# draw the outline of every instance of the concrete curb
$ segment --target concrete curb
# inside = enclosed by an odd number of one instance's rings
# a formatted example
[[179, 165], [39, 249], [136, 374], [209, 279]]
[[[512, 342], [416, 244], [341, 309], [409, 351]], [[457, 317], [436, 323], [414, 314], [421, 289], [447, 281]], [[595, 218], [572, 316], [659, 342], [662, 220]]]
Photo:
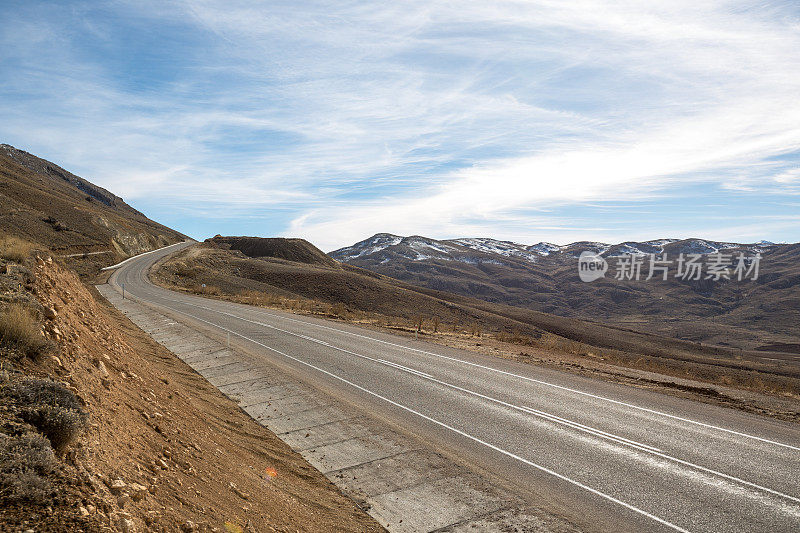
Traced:
[[307, 460], [390, 532], [418, 532], [547, 531], [568, 532], [577, 531], [569, 523], [529, 505], [460, 464], [436, 452], [425, 444], [395, 431], [355, 406], [341, 403], [291, 377], [277, 368], [263, 364], [257, 365], [234, 345], [229, 346], [202, 334], [174, 318], [161, 313], [147, 305], [123, 298], [109, 285], [98, 285], [99, 292], [138, 326], [194, 369], [259, 423], [269, 429]]
[[129, 262], [140, 257], [147, 255], [176, 246], [189, 242], [197, 242], [192, 240], [187, 240], [181, 242], [166, 246], [146, 252], [130, 257], [117, 264], [101, 268], [101, 271], [106, 271], [115, 269], [125, 265]]

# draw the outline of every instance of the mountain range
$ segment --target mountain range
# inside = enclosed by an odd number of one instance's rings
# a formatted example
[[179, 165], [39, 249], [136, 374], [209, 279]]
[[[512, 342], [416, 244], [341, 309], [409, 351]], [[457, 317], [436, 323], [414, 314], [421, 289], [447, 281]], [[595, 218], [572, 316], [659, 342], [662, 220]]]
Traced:
[[465, 238], [438, 240], [420, 236], [404, 237], [387, 233], [380, 233], [353, 245], [330, 252], [331, 257], [341, 261], [348, 262], [367, 257], [373, 258], [379, 253], [381, 260], [398, 255], [410, 260], [423, 261], [432, 258], [470, 263], [490, 261], [503, 261], [507, 259], [522, 260], [535, 263], [546, 257], [576, 258], [582, 251], [590, 251], [608, 257], [614, 257], [629, 254], [647, 255], [652, 254], [702, 254], [742, 252], [754, 254], [785, 245], [764, 241], [748, 244], [713, 241], [701, 239], [661, 239], [639, 242], [630, 241], [612, 245], [593, 241], [582, 241], [561, 245], [545, 242], [529, 245], [489, 238]]
[[[798, 350], [800, 339], [796, 326], [800, 321], [800, 244], [777, 244], [765, 241], [750, 243], [721, 242], [703, 239], [661, 239], [613, 244], [585, 241], [562, 245], [544, 242], [528, 245], [488, 238], [465, 238], [440, 240], [419, 236], [406, 237], [385, 233], [380, 233], [355, 244], [329, 253], [334, 259], [415, 285], [558, 315], [608, 323], [694, 341], [735, 347]], [[642, 279], [616, 279], [613, 272], [591, 283], [583, 283], [578, 276], [578, 257], [584, 250], [596, 253], [612, 264], [623, 256], [652, 254], [675, 261], [680, 255], [699, 254], [706, 262], [718, 253], [731, 262], [730, 279], [683, 279], [674, 277], [674, 269], [665, 281], [659, 277], [646, 280], [647, 257], [642, 257]], [[740, 281], [731, 275], [733, 265], [740, 254], [749, 260], [757, 254], [761, 257], [757, 279], [753, 275]]]

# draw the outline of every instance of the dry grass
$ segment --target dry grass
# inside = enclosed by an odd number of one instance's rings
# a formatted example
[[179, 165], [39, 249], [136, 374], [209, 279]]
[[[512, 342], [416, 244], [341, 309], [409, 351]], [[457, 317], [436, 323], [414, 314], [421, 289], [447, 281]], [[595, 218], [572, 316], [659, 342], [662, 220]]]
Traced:
[[41, 436], [34, 433], [27, 433], [16, 437], [0, 437], [0, 499], [7, 502], [17, 502], [44, 503], [48, 502], [52, 492], [52, 486], [46, 477], [55, 469], [57, 462], [49, 442]]
[[0, 314], [0, 345], [15, 349], [30, 357], [36, 357], [46, 352], [52, 344], [41, 335], [39, 322], [30, 309], [18, 304], [10, 304]]
[[7, 236], [2, 236], [0, 239], [0, 257], [7, 260], [19, 263], [21, 263], [30, 256], [31, 253], [36, 247], [31, 243], [15, 237]]
[[26, 377], [10, 383], [5, 386], [3, 391], [4, 395], [11, 399], [20, 410], [21, 418], [42, 432], [49, 440], [52, 446], [57, 452], [62, 453], [79, 437], [85, 428], [88, 418], [75, 394], [68, 390], [61, 383], [47, 379], [41, 379], [30, 377]]
[[174, 272], [177, 276], [194, 280], [198, 275], [200, 273], [200, 269], [196, 267], [190, 266], [185, 263], [181, 262], [174, 265]]
[[344, 319], [348, 318], [349, 314], [346, 306], [343, 303], [339, 302], [329, 306], [328, 313], [333, 316]]

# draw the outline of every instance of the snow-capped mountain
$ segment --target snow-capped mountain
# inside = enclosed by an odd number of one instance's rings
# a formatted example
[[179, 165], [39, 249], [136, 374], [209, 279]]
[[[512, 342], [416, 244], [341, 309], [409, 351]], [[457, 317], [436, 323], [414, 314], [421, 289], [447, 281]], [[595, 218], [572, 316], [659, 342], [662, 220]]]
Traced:
[[546, 257], [551, 258], [559, 257], [572, 258], [587, 250], [606, 256], [664, 254], [702, 254], [742, 252], [751, 254], [760, 253], [777, 245], [768, 241], [747, 244], [713, 241], [701, 239], [658, 239], [640, 242], [631, 241], [615, 244], [583, 241], [562, 245], [544, 242], [528, 245], [489, 238], [464, 238], [445, 240], [438, 240], [420, 236], [404, 237], [386, 233], [379, 233], [354, 245], [331, 252], [331, 257], [344, 262], [379, 259], [384, 265], [394, 257], [416, 261], [434, 260], [453, 261], [474, 264], [492, 262], [503, 264], [512, 261], [535, 263]]
[[[488, 302], [565, 316], [635, 325], [657, 332], [696, 340], [754, 347], [768, 343], [761, 337], [747, 333], [752, 327], [773, 333], [772, 342], [795, 342], [784, 333], [793, 330], [800, 319], [800, 244], [776, 244], [764, 241], [744, 244], [695, 238], [683, 239], [666, 238], [610, 244], [590, 241], [581, 241], [563, 245], [544, 242], [530, 245], [488, 238], [464, 238], [439, 240], [418, 236], [406, 237], [383, 233], [329, 254], [339, 261], [427, 289], [482, 299]], [[732, 264], [741, 252], [749, 257], [761, 253], [760, 276], [757, 280], [681, 280], [674, 268], [668, 280], [656, 278], [648, 281], [645, 266], [642, 281], [624, 281], [614, 278], [620, 256], [627, 254], [658, 254], [660, 260], [676, 262], [680, 254], [725, 254]], [[592, 251], [607, 258], [610, 267], [608, 275], [589, 284], [580, 280], [577, 259], [583, 251]], [[718, 319], [700, 335], [697, 323]], [[706, 264], [714, 260], [707, 257], [700, 262]]]
[[403, 239], [403, 237], [386, 233], [378, 233], [378, 234], [357, 243], [352, 246], [337, 250], [329, 255], [341, 261], [346, 261], [360, 257], [377, 253], [386, 248], [400, 243]]
[[535, 262], [538, 257], [542, 255], [534, 250], [529, 250], [526, 246], [509, 241], [500, 241], [489, 238], [464, 238], [445, 241], [455, 244], [483, 253], [499, 255], [505, 257], [517, 257], [528, 261]]
[[540, 242], [540, 243], [533, 245], [527, 247], [527, 250], [534, 252], [542, 256], [547, 256], [552, 253], [561, 252], [561, 246], [552, 243], [544, 242]]

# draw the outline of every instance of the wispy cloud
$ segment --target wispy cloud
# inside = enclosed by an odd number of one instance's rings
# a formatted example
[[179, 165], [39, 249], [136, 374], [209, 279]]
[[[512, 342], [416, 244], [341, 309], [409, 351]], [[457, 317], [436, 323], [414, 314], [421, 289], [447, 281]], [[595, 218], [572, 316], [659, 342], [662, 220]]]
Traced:
[[[792, 3], [543, 1], [358, 3], [272, 2], [256, 6], [247, 1], [116, 2], [103, 9], [22, 2], [0, 26], [3, 121], [0, 132], [4, 140], [53, 158], [160, 214], [169, 205], [180, 205], [180, 217], [169, 221], [198, 234], [214, 233], [215, 219], [259, 216], [271, 208], [281, 216], [266, 216], [260, 234], [299, 234], [330, 250], [379, 231], [447, 237], [480, 234], [527, 240], [630, 238], [638, 231], [670, 231], [685, 234], [708, 228], [704, 207], [735, 195], [774, 210], [770, 194], [796, 194], [800, 127], [800, 40], [798, 12]], [[668, 202], [691, 189], [680, 201], [696, 208], [679, 223], [648, 227], [649, 215], [587, 208], [611, 200], [633, 205], [656, 201]], [[798, 240], [786, 225], [772, 225], [762, 237]], [[729, 234], [746, 224], [733, 221], [713, 232]], [[586, 224], [586, 209], [600, 219]], [[776, 214], [791, 218], [791, 206]]]

